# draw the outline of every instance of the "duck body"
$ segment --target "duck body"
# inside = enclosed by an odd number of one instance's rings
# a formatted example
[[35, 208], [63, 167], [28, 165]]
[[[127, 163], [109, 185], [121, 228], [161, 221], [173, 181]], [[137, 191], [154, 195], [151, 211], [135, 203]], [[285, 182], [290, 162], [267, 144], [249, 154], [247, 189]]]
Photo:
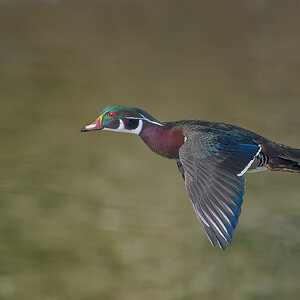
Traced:
[[[249, 172], [254, 171], [261, 171], [267, 169], [266, 164], [268, 161], [268, 155], [264, 153], [274, 152], [276, 148], [284, 148], [285, 146], [272, 142], [261, 136], [253, 132], [237, 126], [220, 122], [205, 121], [199, 120], [181, 120], [183, 121], [167, 122], [162, 122], [163, 126], [156, 125], [148, 126], [140, 133], [140, 137], [153, 152], [166, 158], [179, 160], [179, 150], [190, 132], [199, 132], [203, 133], [202, 138], [203, 142], [212, 140], [218, 136], [228, 137], [237, 141], [244, 142], [252, 144], [261, 145], [262, 150], [254, 162], [247, 171]], [[193, 149], [196, 152], [200, 149]]]
[[192, 203], [197, 216], [201, 223], [209, 239], [214, 246], [218, 244], [223, 249], [231, 242], [241, 211], [245, 186], [245, 173], [253, 171], [276, 170], [300, 173], [300, 150], [273, 142], [253, 132], [237, 126], [218, 122], [195, 120], [186, 120], [171, 122], [161, 122], [142, 110], [137, 108], [118, 106], [112, 106], [102, 110], [96, 121], [85, 127], [80, 131], [106, 130], [131, 133], [137, 134], [153, 152], [166, 158], [176, 160], [177, 166], [185, 181], [186, 189]]

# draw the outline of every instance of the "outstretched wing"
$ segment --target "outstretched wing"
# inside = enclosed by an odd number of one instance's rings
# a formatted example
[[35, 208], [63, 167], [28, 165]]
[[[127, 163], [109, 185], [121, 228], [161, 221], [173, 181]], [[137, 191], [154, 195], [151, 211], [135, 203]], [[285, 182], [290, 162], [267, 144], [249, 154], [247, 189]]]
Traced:
[[255, 141], [224, 135], [216, 135], [212, 133], [196, 131], [185, 133], [186, 141], [181, 147], [179, 151], [179, 158], [180, 164], [177, 162], [179, 169], [184, 176], [187, 191], [189, 195], [196, 213], [209, 239], [214, 246], [218, 244], [224, 251], [226, 243], [231, 244], [232, 238], [240, 216], [243, 199], [245, 184], [245, 179], [243, 175], [250, 166], [262, 148]]

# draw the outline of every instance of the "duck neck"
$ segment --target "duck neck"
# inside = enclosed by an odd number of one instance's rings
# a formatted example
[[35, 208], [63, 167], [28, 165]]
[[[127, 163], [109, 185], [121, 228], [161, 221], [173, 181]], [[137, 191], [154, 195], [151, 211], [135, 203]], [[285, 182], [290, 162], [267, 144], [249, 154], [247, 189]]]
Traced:
[[143, 128], [139, 135], [145, 143], [151, 150], [157, 154], [170, 159], [179, 159], [179, 149], [184, 142], [183, 129], [181, 126], [175, 125], [170, 122], [167, 122], [160, 125], [149, 123], [144, 124]]

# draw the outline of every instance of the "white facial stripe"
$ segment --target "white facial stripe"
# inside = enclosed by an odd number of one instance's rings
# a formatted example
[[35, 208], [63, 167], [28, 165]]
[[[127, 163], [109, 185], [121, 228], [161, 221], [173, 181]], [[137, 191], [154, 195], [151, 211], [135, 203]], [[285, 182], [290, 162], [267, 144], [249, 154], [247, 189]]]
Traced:
[[143, 122], [140, 118], [139, 121], [137, 128], [131, 130], [125, 129], [124, 123], [120, 118], [119, 120], [119, 127], [117, 129], [105, 128], [104, 126], [103, 130], [111, 131], [120, 132], [130, 133], [139, 135], [140, 131], [141, 132], [143, 126]]
[[257, 156], [261, 151], [262, 150], [261, 145], [259, 145], [259, 149], [256, 154], [253, 158], [243, 170], [238, 174], [237, 175], [237, 176], [241, 176], [245, 173], [247, 172], [247, 171], [250, 167], [254, 161]]
[[154, 121], [150, 120], [140, 113], [141, 118], [135, 117], [122, 117], [125, 119], [134, 119], [139, 121], [138, 124], [137, 128], [130, 130], [125, 128], [124, 123], [122, 119], [119, 119], [119, 127], [115, 129], [107, 128], [104, 127], [103, 130], [119, 132], [131, 133], [139, 135], [142, 129], [143, 125], [143, 121], [146, 121], [153, 124], [161, 126], [165, 126], [159, 122]]
[[150, 120], [141, 114], [140, 114], [142, 118], [132, 117], [124, 117], [127, 119], [135, 119], [144, 120], [151, 123], [157, 125], [162, 126], [164, 125], [160, 123], [155, 121]]

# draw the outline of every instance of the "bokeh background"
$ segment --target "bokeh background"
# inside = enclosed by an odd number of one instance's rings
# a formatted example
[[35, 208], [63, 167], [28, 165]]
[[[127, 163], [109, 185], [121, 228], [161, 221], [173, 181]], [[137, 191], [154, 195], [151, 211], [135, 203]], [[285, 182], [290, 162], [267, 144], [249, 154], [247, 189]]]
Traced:
[[0, 0], [0, 99], [1, 107], [0, 130], [1, 137], [0, 160], [0, 299], [178, 299], [298, 299], [300, 291], [299, 261], [300, 255], [299, 220], [300, 174], [265, 172], [247, 175], [247, 186], [242, 213], [232, 246], [223, 251], [210, 245], [194, 213], [175, 163], [152, 154], [137, 136], [107, 132], [80, 133], [81, 127], [94, 121], [101, 109], [111, 105], [124, 105], [142, 108], [160, 120], [203, 119], [227, 122], [245, 127], [276, 141], [300, 148], [299, 134], [300, 118], [300, 1], [256, 0], [252, 1], [238, 0], [173, 1], [169, 0], [26, 1]]

